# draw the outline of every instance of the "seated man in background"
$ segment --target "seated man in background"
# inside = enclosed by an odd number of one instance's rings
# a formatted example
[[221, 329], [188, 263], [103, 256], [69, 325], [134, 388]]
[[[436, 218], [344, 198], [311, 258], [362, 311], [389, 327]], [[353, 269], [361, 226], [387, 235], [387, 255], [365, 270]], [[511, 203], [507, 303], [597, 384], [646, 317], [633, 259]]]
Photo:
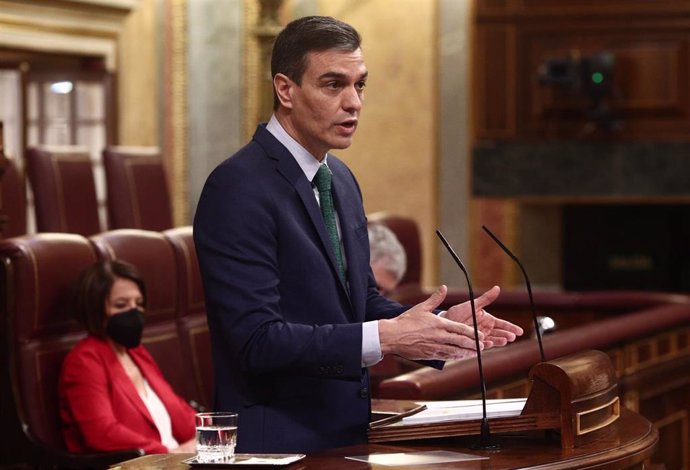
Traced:
[[389, 228], [384, 225], [377, 223], [368, 223], [368, 235], [370, 247], [370, 265], [374, 275], [378, 290], [383, 295], [388, 296], [393, 292], [404, 275], [406, 271], [407, 257], [404, 249], [395, 235]]

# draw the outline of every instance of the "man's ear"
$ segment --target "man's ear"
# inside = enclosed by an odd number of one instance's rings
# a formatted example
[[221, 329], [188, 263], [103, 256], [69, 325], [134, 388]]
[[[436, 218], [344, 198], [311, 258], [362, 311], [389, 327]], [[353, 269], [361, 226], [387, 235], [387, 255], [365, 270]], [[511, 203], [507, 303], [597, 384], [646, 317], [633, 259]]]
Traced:
[[277, 73], [273, 79], [273, 83], [276, 94], [280, 103], [284, 108], [291, 109], [292, 107], [292, 93], [293, 87], [297, 86], [290, 78], [283, 74]]

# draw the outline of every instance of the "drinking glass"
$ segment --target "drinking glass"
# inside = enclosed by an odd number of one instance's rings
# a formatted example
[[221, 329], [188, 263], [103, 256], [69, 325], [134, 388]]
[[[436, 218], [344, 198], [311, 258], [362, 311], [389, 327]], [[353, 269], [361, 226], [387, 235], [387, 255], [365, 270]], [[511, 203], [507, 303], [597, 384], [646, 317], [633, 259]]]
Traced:
[[230, 463], [234, 461], [235, 450], [237, 435], [237, 413], [227, 412], [205, 412], [196, 414], [196, 435], [197, 461], [201, 463], [212, 463], [221, 462]]

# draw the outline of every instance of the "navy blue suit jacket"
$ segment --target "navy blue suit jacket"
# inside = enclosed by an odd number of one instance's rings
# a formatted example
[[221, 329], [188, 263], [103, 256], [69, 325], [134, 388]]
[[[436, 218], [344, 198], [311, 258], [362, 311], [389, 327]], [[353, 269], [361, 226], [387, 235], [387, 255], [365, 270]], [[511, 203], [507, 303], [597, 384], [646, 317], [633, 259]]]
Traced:
[[204, 283], [213, 355], [215, 382], [215, 410], [239, 411], [238, 452], [306, 452], [364, 442], [370, 413], [370, 401], [367, 369], [361, 368], [362, 322], [399, 315], [406, 308], [379, 295], [370, 269], [367, 224], [358, 183], [346, 165], [330, 154], [327, 161], [333, 174], [334, 201], [338, 213], [347, 266], [348, 288], [340, 281], [331, 245], [312, 186], [291, 154], [261, 124], [250, 143], [218, 166], [207, 179], [195, 216], [194, 237]]

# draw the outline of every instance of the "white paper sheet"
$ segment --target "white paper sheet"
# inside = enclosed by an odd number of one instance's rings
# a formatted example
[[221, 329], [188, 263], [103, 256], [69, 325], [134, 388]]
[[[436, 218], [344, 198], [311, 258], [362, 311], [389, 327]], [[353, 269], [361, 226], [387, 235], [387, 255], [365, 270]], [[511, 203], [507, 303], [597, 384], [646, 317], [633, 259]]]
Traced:
[[[411, 416], [403, 418], [399, 425], [432, 423], [478, 419], [483, 417], [482, 400], [454, 400], [452, 401], [440, 401], [420, 402], [418, 403], [427, 405], [427, 409]], [[519, 399], [497, 399], [487, 400], [487, 418], [518, 416], [521, 413], [527, 398], [521, 398]]]
[[488, 457], [451, 451], [437, 450], [433, 451], [427, 451], [396, 453], [379, 453], [357, 456], [348, 456], [344, 458], [348, 459], [365, 462], [372, 465], [389, 466], [417, 466], [444, 463], [460, 461], [468, 461], [488, 459]]

